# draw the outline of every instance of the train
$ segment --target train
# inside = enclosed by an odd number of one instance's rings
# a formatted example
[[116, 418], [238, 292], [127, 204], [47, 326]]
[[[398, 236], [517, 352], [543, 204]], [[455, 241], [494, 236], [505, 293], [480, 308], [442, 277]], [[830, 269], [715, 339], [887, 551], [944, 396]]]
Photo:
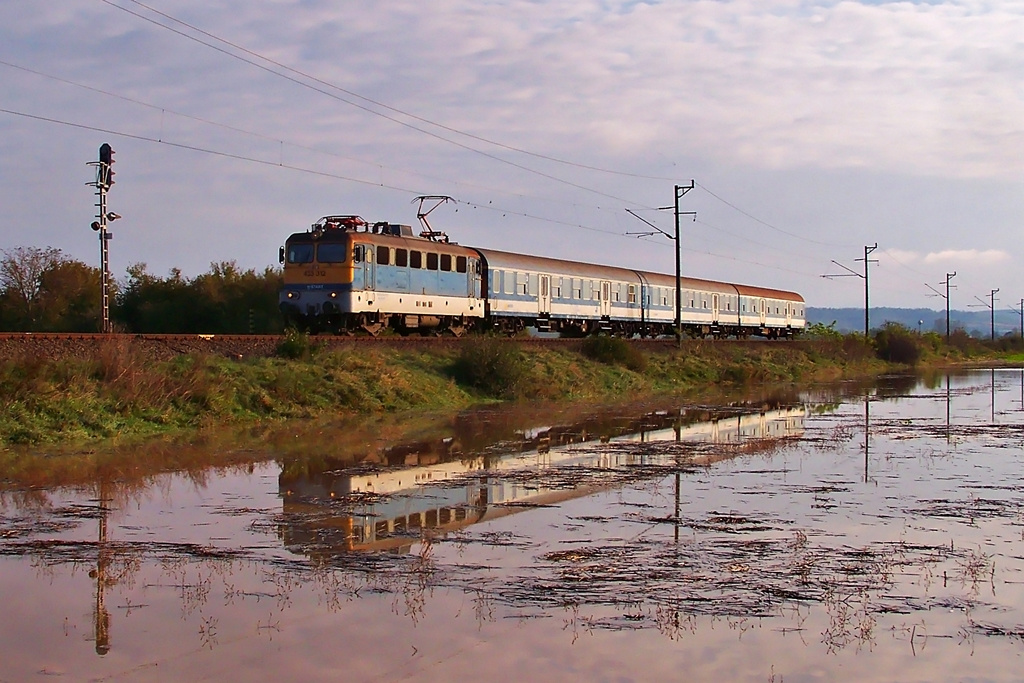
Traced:
[[460, 245], [426, 226], [417, 234], [410, 225], [367, 221], [356, 215], [327, 215], [312, 224], [308, 231], [291, 234], [278, 252], [284, 275], [278, 303], [287, 326], [309, 333], [353, 334], [361, 331], [375, 336], [388, 329], [401, 334], [464, 334], [485, 329], [512, 335], [524, 330], [573, 336], [601, 333], [630, 337], [654, 337], [683, 334], [693, 337], [792, 338], [806, 326], [804, 297], [791, 291], [687, 277], [679, 278], [680, 303], [678, 327], [676, 319], [677, 278], [673, 275]]

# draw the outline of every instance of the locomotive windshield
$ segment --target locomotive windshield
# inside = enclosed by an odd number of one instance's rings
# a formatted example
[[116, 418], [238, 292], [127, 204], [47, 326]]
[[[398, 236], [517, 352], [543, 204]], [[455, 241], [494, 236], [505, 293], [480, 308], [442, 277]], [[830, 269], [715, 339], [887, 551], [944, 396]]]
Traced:
[[298, 264], [310, 263], [313, 261], [314, 249], [314, 245], [307, 243], [299, 243], [297, 244], [292, 244], [288, 246], [287, 259], [287, 263]]
[[317, 250], [317, 261], [320, 263], [343, 263], [346, 259], [347, 243], [319, 243]]

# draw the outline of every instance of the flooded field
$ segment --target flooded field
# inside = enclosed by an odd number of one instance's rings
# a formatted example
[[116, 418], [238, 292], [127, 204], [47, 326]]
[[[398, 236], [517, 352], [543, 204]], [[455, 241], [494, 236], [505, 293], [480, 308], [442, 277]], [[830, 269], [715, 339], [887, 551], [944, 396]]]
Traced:
[[955, 681], [1019, 681], [1024, 679], [1024, 380], [1020, 368], [766, 393], [709, 405], [669, 403], [559, 410], [541, 406], [482, 411], [440, 418], [326, 425], [190, 445], [167, 443], [125, 452], [25, 457], [0, 476], [0, 680], [428, 680]]

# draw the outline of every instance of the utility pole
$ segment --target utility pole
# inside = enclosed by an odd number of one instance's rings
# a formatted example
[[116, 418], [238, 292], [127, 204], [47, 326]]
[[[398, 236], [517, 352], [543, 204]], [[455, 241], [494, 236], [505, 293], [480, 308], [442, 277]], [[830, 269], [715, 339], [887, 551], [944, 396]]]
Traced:
[[[657, 232], [674, 241], [675, 245], [676, 285], [675, 290], [675, 328], [678, 345], [682, 346], [681, 311], [681, 264], [680, 215], [692, 216], [694, 221], [696, 220], [696, 211], [680, 211], [679, 200], [695, 187], [695, 181], [691, 180], [689, 186], [674, 185], [674, 205], [667, 207], [659, 207], [659, 210], [674, 209], [674, 236], [667, 233], [650, 222], [628, 209], [626, 211], [651, 227]], [[654, 232], [633, 233], [627, 232], [626, 235], [651, 236]], [[641, 309], [645, 303], [641, 293]]]
[[990, 302], [987, 303], [975, 295], [975, 299], [983, 306], [990, 308], [990, 338], [994, 341], [995, 337], [994, 326], [994, 313], [995, 293], [999, 292], [999, 289], [994, 289], [990, 291]]
[[955, 271], [952, 273], [947, 273], [945, 281], [946, 291], [945, 297], [946, 303], [946, 339], [948, 343], [950, 335], [950, 280], [957, 275]]
[[[691, 180], [689, 186], [674, 185], [674, 201], [675, 235], [676, 251], [675, 255], [676, 267], [675, 312], [675, 322], [677, 341], [682, 347], [681, 310], [681, 271], [680, 210], [679, 202], [682, 196], [694, 188], [694, 180]], [[695, 220], [696, 212], [686, 212], [693, 215]]]
[[877, 242], [873, 245], [864, 247], [864, 258], [855, 260], [864, 260], [864, 276], [863, 276], [865, 288], [865, 338], [869, 337], [869, 327], [870, 329], [869, 319], [869, 263], [878, 263], [878, 260], [869, 260], [869, 254], [876, 250], [878, 245]]
[[105, 143], [99, 147], [99, 160], [95, 162], [88, 162], [87, 165], [96, 167], [96, 180], [86, 184], [96, 187], [98, 218], [91, 225], [92, 229], [99, 233], [101, 265], [101, 330], [105, 335], [112, 332], [109, 312], [110, 276], [108, 246], [113, 235], [107, 229], [107, 224], [121, 217], [107, 208], [107, 192], [114, 183], [114, 151], [109, 144]]
[[[1021, 320], [1020, 335], [1023, 340], [1024, 338], [1024, 299], [1021, 299], [1020, 303], [1020, 307], [1019, 311]], [[1021, 376], [1024, 377], [1024, 375]]]
[[950, 280], [957, 275], [955, 271], [952, 273], [946, 273], [946, 280], [941, 284], [945, 284], [945, 294], [944, 294], [927, 283], [924, 284], [936, 295], [946, 300], [946, 341], [948, 342], [950, 334], [950, 306], [949, 304]]
[[869, 301], [869, 263], [878, 263], [878, 260], [869, 259], [869, 255], [878, 248], [877, 242], [873, 245], [865, 245], [864, 250], [864, 257], [855, 259], [855, 261], [864, 261], [864, 273], [862, 274], [851, 269], [838, 261], [832, 260], [831, 262], [849, 272], [846, 273], [834, 274], [825, 274], [820, 277], [831, 279], [838, 277], [847, 277], [854, 276], [862, 278], [865, 286], [864, 303], [864, 332], [865, 338], [868, 338], [870, 330]]
[[995, 341], [994, 322], [994, 305], [995, 299], [994, 295], [1000, 291], [998, 288], [990, 291], [990, 324], [991, 340]]

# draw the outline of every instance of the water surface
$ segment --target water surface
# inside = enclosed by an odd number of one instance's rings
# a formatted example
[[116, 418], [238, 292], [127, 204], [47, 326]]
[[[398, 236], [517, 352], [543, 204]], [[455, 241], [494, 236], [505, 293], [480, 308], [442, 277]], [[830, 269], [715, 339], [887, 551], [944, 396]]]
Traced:
[[1024, 647], [1024, 375], [1017, 369], [779, 392], [705, 406], [670, 402], [604, 407], [494, 409], [423, 420], [344, 422], [197, 444], [165, 444], [118, 453], [41, 457], [6, 474], [0, 493], [0, 582], [6, 618], [0, 621], [0, 680], [393, 680], [519, 679], [807, 681], [1020, 680]]

